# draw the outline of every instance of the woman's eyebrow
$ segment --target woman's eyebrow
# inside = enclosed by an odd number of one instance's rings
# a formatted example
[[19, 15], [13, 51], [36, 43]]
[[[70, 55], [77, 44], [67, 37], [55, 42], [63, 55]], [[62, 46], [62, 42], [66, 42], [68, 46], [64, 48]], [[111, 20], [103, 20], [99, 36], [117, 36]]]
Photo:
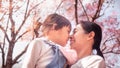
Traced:
[[76, 29], [77, 28], [74, 28], [73, 33], [75, 33]]

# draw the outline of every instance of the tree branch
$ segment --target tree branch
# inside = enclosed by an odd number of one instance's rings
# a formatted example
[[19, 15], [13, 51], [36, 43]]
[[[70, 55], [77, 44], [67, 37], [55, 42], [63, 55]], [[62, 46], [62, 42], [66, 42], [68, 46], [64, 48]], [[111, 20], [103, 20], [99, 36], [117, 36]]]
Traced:
[[[22, 8], [22, 6], [25, 6], [23, 5], [20, 6], [16, 8], [18, 9], [14, 10], [14, 12], [15, 12], [19, 11], [18, 10]], [[18, 2], [15, 4], [16, 5], [20, 2]], [[14, 8], [16, 6], [12, 7]]]
[[14, 58], [12, 63], [13, 65], [17, 63], [18, 60], [27, 50], [29, 43], [28, 43], [24, 50], [18, 55]]
[[10, 0], [9, 5], [10, 5], [9, 8], [9, 18], [11, 22], [11, 38], [14, 39], [15, 37], [15, 23], [12, 16], [13, 14], [13, 9], [12, 4], [12, 0]]
[[55, 14], [63, 2], [63, 0], [61, 2], [56, 9], [55, 12]]
[[10, 43], [10, 39], [9, 39], [7, 34], [3, 27], [0, 25], [0, 29], [2, 30], [6, 37], [9, 43]]
[[83, 5], [81, 1], [82, 0], [79, 0], [80, 3], [83, 9], [88, 21], [90, 21], [87, 13], [84, 6]]
[[5, 55], [4, 48], [2, 48], [2, 45], [0, 41], [0, 47], [2, 55], [2, 67], [4, 67], [5, 59]]
[[[3, 43], [3, 48], [1, 45], [0, 47], [2, 51], [2, 67], [6, 66], [5, 65], [5, 50], [4, 52], [5, 44], [5, 40], [6, 36], [4, 34]], [[9, 20], [8, 18], [7, 25], [5, 31], [6, 32], [7, 32]]]
[[28, 0], [26, 9], [23, 22], [22, 23], [16, 32], [16, 35], [19, 33], [26, 20], [27, 18], [27, 13], [29, 4], [29, 0]]
[[1, 22], [3, 20], [5, 15], [7, 12], [4, 12], [0, 19]]
[[78, 0], [75, 0], [75, 17], [77, 25], [78, 23], [78, 12], [76, 11], [78, 11], [77, 7], [78, 3]]
[[113, 53], [114, 54], [120, 54], [120, 52], [114, 52], [112, 49], [111, 51], [103, 52], [103, 54]]
[[24, 35], [28, 32], [30, 31], [26, 30], [25, 32], [18, 37], [15, 41], [16, 42]]
[[[22, 27], [26, 21], [32, 10], [34, 9], [42, 3], [42, 2], [37, 4], [33, 7], [28, 11], [28, 6], [29, 4], [29, 0], [28, 0], [27, 5], [26, 11], [25, 12], [24, 19], [22, 23], [18, 29], [16, 33], [16, 35], [19, 33]], [[27, 10], [28, 12], [27, 14]]]
[[92, 22], [94, 22], [94, 20], [100, 17], [100, 14], [101, 8], [104, 2], [104, 0], [99, 0], [97, 9], [95, 14], [92, 18]]
[[110, 0], [110, 2], [104, 10], [103, 13], [104, 14], [108, 7], [109, 7], [113, 0]]
[[[105, 51], [107, 47], [108, 46], [105, 46], [106, 44], [107, 41], [110, 41], [116, 39], [118, 41], [118, 45], [120, 42], [119, 39], [116, 37], [112, 37], [116, 35], [114, 35], [110, 36], [107, 40], [106, 39], [103, 44], [105, 47], [103, 49], [102, 50], [103, 54], [112, 53], [116, 54], [120, 54], [120, 52], [119, 48], [117, 52], [114, 52], [114, 48], [117, 47], [115, 45], [112, 47], [107, 50], [109, 51]], [[118, 46], [118, 47], [119, 47], [120, 46]]]

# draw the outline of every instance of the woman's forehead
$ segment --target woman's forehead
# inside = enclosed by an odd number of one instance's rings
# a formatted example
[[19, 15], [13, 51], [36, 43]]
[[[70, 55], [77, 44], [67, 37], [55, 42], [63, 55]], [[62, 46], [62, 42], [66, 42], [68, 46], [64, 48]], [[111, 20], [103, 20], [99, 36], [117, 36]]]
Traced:
[[82, 28], [80, 24], [78, 24], [75, 29], [81, 29]]

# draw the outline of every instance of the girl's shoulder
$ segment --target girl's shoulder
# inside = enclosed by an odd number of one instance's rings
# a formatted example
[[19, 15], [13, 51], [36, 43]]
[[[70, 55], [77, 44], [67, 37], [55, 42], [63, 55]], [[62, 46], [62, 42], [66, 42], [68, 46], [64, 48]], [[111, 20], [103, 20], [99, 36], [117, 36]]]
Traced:
[[39, 46], [42, 47], [40, 46], [45, 47], [49, 45], [45, 42], [46, 39], [42, 37], [40, 38], [36, 38], [30, 43], [36, 44], [34, 45]]
[[35, 38], [35, 39], [31, 41], [29, 47], [27, 48], [33, 50], [38, 51], [46, 51], [50, 49], [51, 47], [47, 44], [44, 42], [44, 38]]

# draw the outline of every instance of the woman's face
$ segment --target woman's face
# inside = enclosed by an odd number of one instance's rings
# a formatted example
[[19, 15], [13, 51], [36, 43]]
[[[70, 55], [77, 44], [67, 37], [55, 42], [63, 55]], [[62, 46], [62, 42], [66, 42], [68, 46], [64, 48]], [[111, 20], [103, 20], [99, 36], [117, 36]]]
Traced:
[[86, 47], [84, 45], [86, 42], [87, 36], [89, 35], [85, 34], [85, 32], [82, 27], [81, 24], [78, 24], [74, 30], [73, 35], [71, 35], [70, 42], [71, 47], [76, 50], [80, 50], [81, 48]]

